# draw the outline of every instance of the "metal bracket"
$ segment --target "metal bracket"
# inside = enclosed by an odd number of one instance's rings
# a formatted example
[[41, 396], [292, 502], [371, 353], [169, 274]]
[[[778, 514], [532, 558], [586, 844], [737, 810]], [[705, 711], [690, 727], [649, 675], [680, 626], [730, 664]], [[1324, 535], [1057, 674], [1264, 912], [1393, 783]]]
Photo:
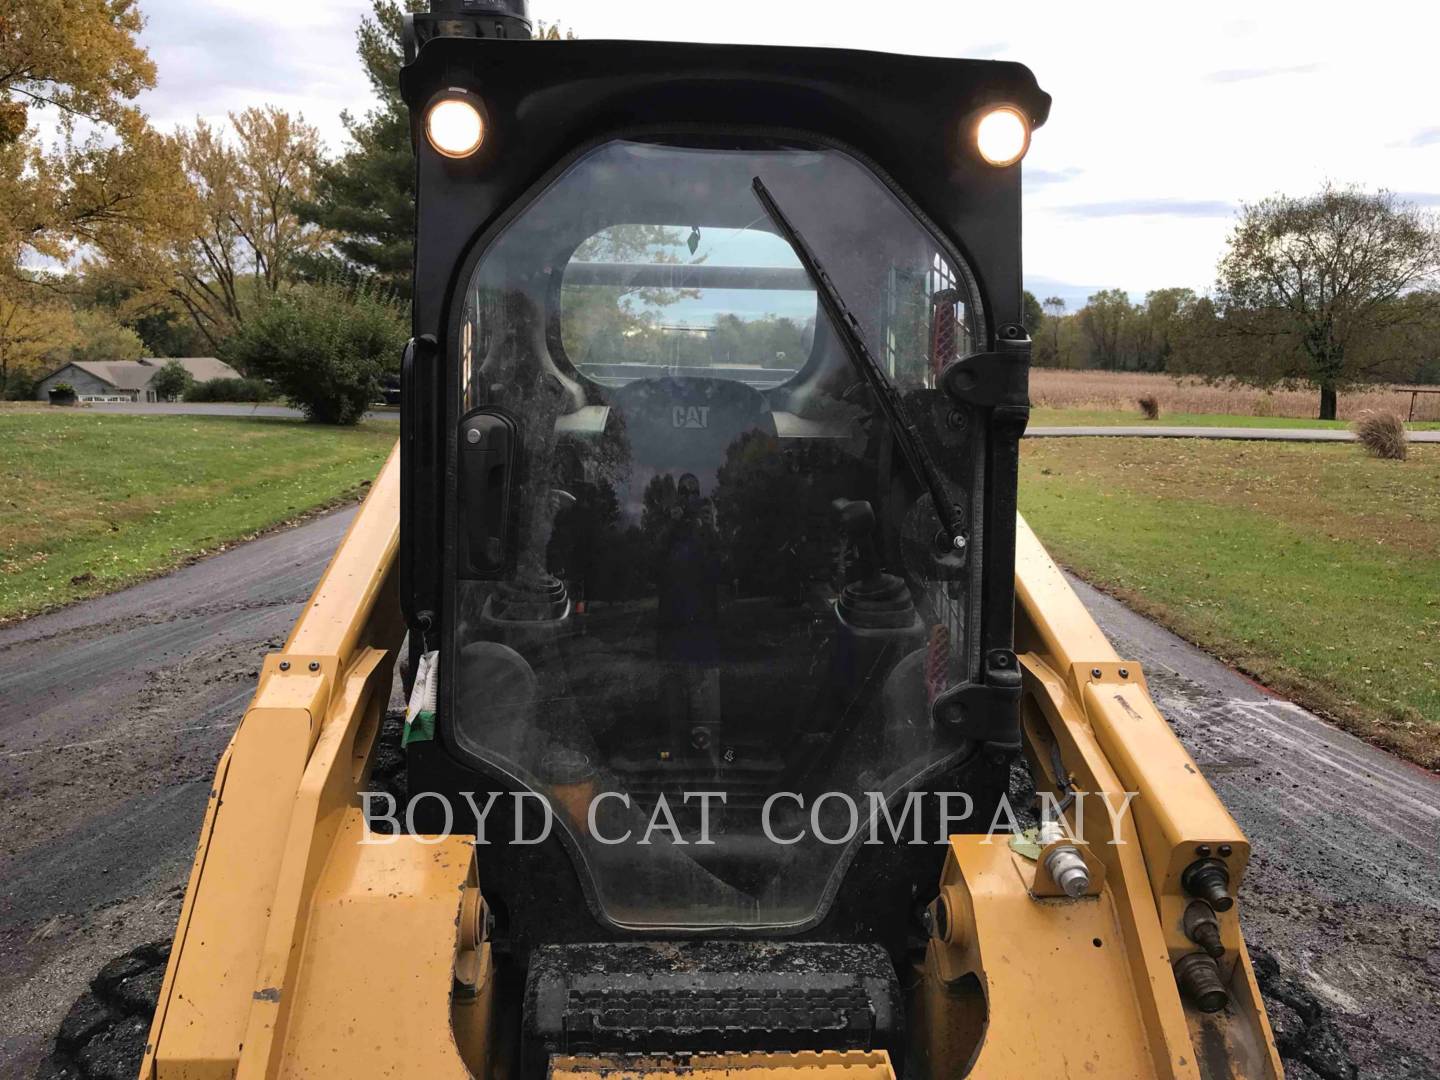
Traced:
[[944, 369], [940, 377], [940, 385], [952, 400], [980, 407], [1015, 406], [1028, 406], [1028, 366], [1026, 354], [1018, 349], [1007, 351], [975, 353], [955, 360]]

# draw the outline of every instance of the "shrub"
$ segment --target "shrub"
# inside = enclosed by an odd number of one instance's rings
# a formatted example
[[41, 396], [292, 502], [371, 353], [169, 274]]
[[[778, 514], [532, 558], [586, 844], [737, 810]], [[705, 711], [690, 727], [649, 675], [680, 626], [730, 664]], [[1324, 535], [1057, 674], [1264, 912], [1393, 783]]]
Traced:
[[1161, 413], [1161, 407], [1158, 398], [1152, 395], [1147, 395], [1139, 398], [1137, 403], [1145, 419], [1150, 420], [1159, 420]]
[[226, 402], [249, 403], [269, 400], [274, 393], [267, 383], [261, 379], [238, 378], [218, 378], [192, 384], [185, 390], [184, 399], [188, 403]]
[[1358, 439], [1372, 456], [1383, 459], [1406, 460], [1408, 447], [1407, 434], [1403, 420], [1397, 414], [1375, 411], [1366, 411], [1353, 423], [1352, 428]]
[[157, 400], [168, 401], [182, 397], [194, 382], [194, 378], [186, 368], [176, 360], [170, 360], [162, 366], [150, 381], [150, 388], [155, 392]]
[[408, 330], [401, 303], [370, 286], [329, 282], [295, 287], [277, 296], [247, 320], [222, 348], [222, 356], [250, 376], [265, 379], [313, 422], [354, 425], [378, 396], [380, 376], [397, 367]]

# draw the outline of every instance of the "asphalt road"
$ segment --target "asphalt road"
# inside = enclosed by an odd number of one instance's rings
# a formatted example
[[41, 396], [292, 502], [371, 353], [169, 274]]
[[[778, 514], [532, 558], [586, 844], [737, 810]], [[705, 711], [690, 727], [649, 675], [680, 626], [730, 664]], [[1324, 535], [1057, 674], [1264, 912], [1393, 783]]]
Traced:
[[[250, 694], [263, 654], [278, 648], [354, 511], [345, 511], [239, 547], [154, 582], [0, 630], [0, 930], [0, 1076], [27, 1076], [41, 1057], [65, 1010], [103, 961], [172, 932], [212, 769]], [[1242, 895], [1247, 934], [1327, 1004], [1364, 1076], [1393, 1080], [1440, 1076], [1440, 810], [1440, 778], [1390, 758], [1265, 692], [1104, 596], [1082, 587], [1082, 596], [1125, 656], [1144, 664], [1153, 694], [1257, 847]]]

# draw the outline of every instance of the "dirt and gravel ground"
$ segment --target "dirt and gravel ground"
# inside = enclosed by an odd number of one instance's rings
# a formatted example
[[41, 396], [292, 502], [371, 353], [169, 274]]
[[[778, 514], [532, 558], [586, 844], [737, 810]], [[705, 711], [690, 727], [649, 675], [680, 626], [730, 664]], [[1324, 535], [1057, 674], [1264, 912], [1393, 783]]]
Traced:
[[[134, 589], [0, 630], [0, 943], [0, 1077], [29, 1077], [46, 1054], [65, 1013], [108, 960], [171, 934], [213, 766], [250, 694], [263, 655], [279, 646], [354, 511], [346, 511], [244, 546]], [[1398, 762], [1266, 693], [1109, 599], [1082, 587], [1082, 595], [1125, 655], [1143, 662], [1158, 700], [1258, 849], [1243, 894], [1247, 930], [1261, 963], [1292, 1080], [1353, 1075], [1398, 1080], [1440, 1077], [1440, 833], [1440, 778]], [[106, 977], [101, 997], [122, 998], [130, 986]]]

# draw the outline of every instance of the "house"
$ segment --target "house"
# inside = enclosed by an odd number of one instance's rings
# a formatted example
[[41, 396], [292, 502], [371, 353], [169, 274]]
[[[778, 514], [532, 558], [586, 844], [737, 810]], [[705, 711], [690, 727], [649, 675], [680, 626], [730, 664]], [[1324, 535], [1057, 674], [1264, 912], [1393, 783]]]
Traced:
[[[136, 361], [77, 361], [69, 363], [41, 379], [36, 385], [37, 400], [48, 400], [49, 392], [56, 385], [66, 383], [75, 389], [78, 399], [83, 402], [156, 402], [157, 394], [148, 386], [157, 372], [171, 360], [167, 358], [147, 358]], [[197, 382], [241, 377], [239, 372], [226, 363], [211, 357], [173, 358], [188, 371]]]

